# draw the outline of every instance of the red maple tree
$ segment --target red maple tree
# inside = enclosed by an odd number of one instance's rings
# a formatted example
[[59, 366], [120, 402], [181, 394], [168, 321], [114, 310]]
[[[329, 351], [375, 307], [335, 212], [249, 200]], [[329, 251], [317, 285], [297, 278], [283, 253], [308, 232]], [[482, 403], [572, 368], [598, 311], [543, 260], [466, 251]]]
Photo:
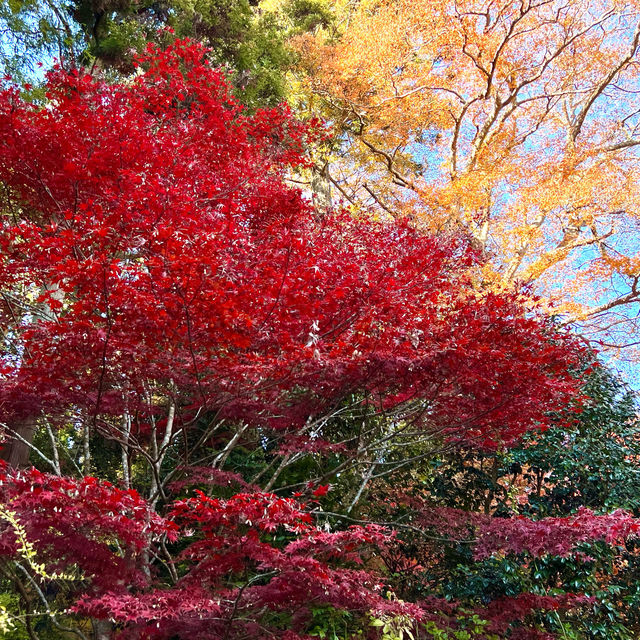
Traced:
[[287, 167], [304, 163], [303, 146], [311, 132], [281, 110], [245, 116], [229, 95], [221, 73], [207, 67], [199, 47], [183, 44], [140, 60], [147, 71], [130, 84], [104, 85], [82, 72], [70, 75], [59, 72], [50, 77], [47, 109], [22, 102], [16, 92], [5, 92], [0, 102], [0, 178], [5, 186], [5, 204], [15, 215], [3, 218], [1, 280], [5, 288], [27, 287], [38, 293], [39, 321], [14, 321], [20, 312], [7, 298], [2, 309], [20, 344], [21, 358], [4, 360], [3, 411], [6, 415], [44, 410], [50, 416], [78, 406], [93, 418], [148, 409], [148, 386], [194, 411], [201, 407], [217, 410], [224, 417], [291, 429], [353, 391], [368, 391], [386, 410], [417, 401], [427, 407], [424, 426], [486, 441], [513, 439], [537, 422], [544, 424], [548, 407], [568, 401], [576, 386], [566, 371], [576, 346], [567, 338], [558, 338], [547, 320], [525, 310], [515, 294], [477, 296], [470, 287], [469, 267], [478, 260], [464, 239], [427, 237], [402, 222], [376, 223], [338, 211], [319, 218], [301, 195], [282, 180]]
[[[222, 73], [208, 67], [202, 47], [181, 41], [162, 51], [151, 48], [139, 61], [141, 72], [132, 82], [108, 85], [83, 72], [55, 72], [49, 76], [46, 107], [25, 103], [14, 89], [0, 93], [0, 178], [5, 215], [0, 228], [0, 282], [5, 351], [0, 363], [0, 420], [8, 431], [7, 451], [31, 443], [24, 424], [73, 427], [77, 434], [115, 440], [123, 450], [122, 489], [95, 480], [63, 478], [60, 460], [48, 460], [57, 475], [11, 470], [4, 473], [0, 487], [7, 518], [0, 534], [0, 555], [18, 561], [26, 555], [22, 533], [46, 567], [38, 580], [74, 570], [83, 578], [68, 589], [75, 613], [114, 622], [107, 632], [132, 637], [230, 638], [304, 637], [311, 605], [349, 611], [426, 618], [424, 608], [383, 599], [378, 578], [365, 561], [372, 548], [388, 543], [388, 534], [373, 527], [326, 533], [314, 525], [309, 506], [269, 491], [274, 481], [248, 483], [223, 467], [234, 446], [253, 429], [256, 449], [273, 433], [279, 438], [283, 465], [295, 449], [332, 450], [342, 461], [321, 477], [325, 482], [377, 445], [414, 432], [457, 446], [490, 447], [515, 441], [525, 431], [547, 425], [549, 412], [573, 402], [578, 383], [569, 371], [581, 354], [575, 341], [525, 304], [518, 292], [480, 294], [472, 281], [479, 258], [465, 238], [427, 236], [404, 221], [376, 221], [344, 211], [319, 213], [285, 180], [288, 171], [305, 164], [304, 146], [318, 133], [313, 124], [301, 125], [284, 109], [245, 114], [229, 93]], [[211, 483], [243, 484], [242, 492], [223, 499], [204, 494], [172, 502], [172, 483], [181, 467], [188, 472], [212, 438], [218, 449], [209, 466]], [[386, 425], [382, 435], [361, 434], [338, 441], [317, 426], [347, 399], [372, 412]], [[148, 470], [147, 501], [131, 488], [130, 464], [132, 455]], [[202, 415], [211, 426], [192, 437]], [[315, 489], [315, 499], [326, 494], [326, 484]]]

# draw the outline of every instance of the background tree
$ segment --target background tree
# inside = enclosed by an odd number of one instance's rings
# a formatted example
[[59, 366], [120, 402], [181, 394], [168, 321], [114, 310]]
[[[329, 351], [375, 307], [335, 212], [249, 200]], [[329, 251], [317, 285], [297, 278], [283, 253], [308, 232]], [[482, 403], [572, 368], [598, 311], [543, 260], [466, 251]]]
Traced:
[[336, 129], [328, 172], [342, 198], [393, 214], [410, 212], [430, 229], [463, 228], [472, 235], [477, 246], [492, 257], [484, 278], [499, 287], [518, 280], [535, 282], [536, 291], [562, 303], [559, 309], [567, 320], [582, 322], [582, 332], [606, 345], [635, 344], [633, 322], [638, 304], [637, 209], [637, 54], [640, 29], [640, 14], [635, 3], [526, 0], [519, 2], [472, 0], [332, 3], [337, 16], [332, 28], [297, 38], [302, 83], [308, 88], [301, 106], [324, 114]]
[[0, 47], [0, 70], [3, 75], [8, 75], [18, 82], [36, 82], [44, 77], [40, 65], [48, 59], [57, 58], [73, 61], [80, 52], [81, 43], [79, 26], [68, 13], [66, 6], [53, 0], [33, 0], [24, 2], [0, 2], [0, 27], [2, 35], [2, 47]]
[[[44, 78], [44, 73], [57, 58], [68, 68], [82, 66], [113, 80], [129, 75], [134, 71], [133, 60], [151, 42], [165, 45], [178, 38], [188, 37], [207, 46], [207, 54], [212, 64], [224, 68], [232, 80], [235, 94], [251, 109], [275, 105], [284, 100], [290, 90], [285, 75], [293, 60], [293, 52], [285, 43], [292, 35], [315, 29], [331, 20], [331, 13], [319, 2], [294, 0], [269, 8], [248, 0], [170, 0], [166, 2], [96, 2], [85, 0], [62, 3], [57, 0], [42, 2], [3, 2], [0, 6], [0, 25], [3, 29], [4, 44], [0, 53], [0, 70], [19, 82], [28, 81], [37, 88]], [[41, 97], [35, 89], [34, 97]]]

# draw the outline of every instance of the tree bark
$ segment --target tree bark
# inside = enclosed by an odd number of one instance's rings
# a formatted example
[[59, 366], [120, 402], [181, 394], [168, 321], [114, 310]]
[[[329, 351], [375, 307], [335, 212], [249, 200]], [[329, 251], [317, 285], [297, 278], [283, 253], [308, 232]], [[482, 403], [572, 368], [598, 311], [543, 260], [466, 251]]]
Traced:
[[94, 640], [110, 640], [112, 633], [112, 623], [108, 620], [99, 620], [95, 619], [92, 620], [93, 632], [93, 636]]
[[6, 443], [4, 442], [0, 451], [0, 459], [6, 461], [10, 467], [17, 468], [24, 468], [29, 466], [29, 462], [31, 450], [30, 445], [33, 441], [34, 436], [37, 428], [37, 417], [27, 417], [15, 422], [11, 428], [14, 433], [7, 433]]

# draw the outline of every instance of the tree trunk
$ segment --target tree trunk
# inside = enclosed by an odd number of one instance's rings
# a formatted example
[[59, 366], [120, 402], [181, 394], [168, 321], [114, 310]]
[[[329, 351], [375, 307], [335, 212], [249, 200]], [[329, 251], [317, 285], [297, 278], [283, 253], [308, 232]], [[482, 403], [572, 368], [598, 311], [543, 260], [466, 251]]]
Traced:
[[29, 445], [32, 443], [37, 427], [37, 419], [34, 417], [28, 417], [15, 422], [11, 428], [14, 433], [7, 433], [6, 442], [3, 443], [0, 452], [0, 459], [6, 461], [10, 467], [17, 468], [24, 468], [29, 466], [29, 462], [31, 450]]
[[328, 163], [322, 168], [315, 167], [312, 169], [311, 186], [313, 203], [318, 213], [321, 217], [330, 210], [333, 204], [332, 199], [332, 193], [331, 184], [328, 175]]
[[[20, 420], [16, 420], [12, 425], [8, 425], [12, 431], [6, 434], [6, 441], [1, 445], [0, 458], [8, 463], [11, 468], [26, 468], [29, 464], [31, 446], [37, 427], [37, 416], [29, 416]], [[61, 302], [64, 300], [64, 292], [60, 289], [59, 284], [55, 283], [45, 284], [40, 289], [41, 293], [50, 292], [51, 297]], [[47, 304], [41, 304], [42, 314], [52, 320], [56, 320], [56, 315]], [[15, 319], [16, 315], [10, 305], [11, 314]], [[38, 322], [38, 314], [31, 321]], [[20, 321], [24, 320], [24, 315], [20, 315]]]
[[92, 619], [93, 632], [93, 636], [94, 640], [110, 640], [112, 635], [112, 630], [113, 624], [108, 620], [102, 620]]

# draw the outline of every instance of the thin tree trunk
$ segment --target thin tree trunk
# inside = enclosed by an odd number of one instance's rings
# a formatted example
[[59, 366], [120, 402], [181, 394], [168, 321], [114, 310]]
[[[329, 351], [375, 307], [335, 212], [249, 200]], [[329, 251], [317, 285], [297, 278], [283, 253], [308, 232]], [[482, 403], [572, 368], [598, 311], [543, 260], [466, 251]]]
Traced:
[[311, 186], [313, 203], [317, 211], [320, 215], [326, 214], [331, 208], [333, 204], [332, 197], [331, 183], [328, 177], [328, 162], [322, 167], [317, 166], [312, 169]]
[[[10, 425], [12, 429], [17, 435], [7, 434], [6, 442], [4, 442], [0, 451], [0, 459], [6, 461], [10, 467], [17, 468], [24, 468], [29, 466], [29, 461], [31, 449], [31, 445], [37, 429], [37, 416], [28, 416]], [[60, 291], [59, 286], [57, 283], [42, 286], [41, 292], [52, 291], [52, 297], [60, 302], [64, 299], [64, 293]], [[42, 314], [53, 319], [56, 317], [47, 304], [42, 305]], [[11, 311], [12, 315], [17, 319], [12, 310]]]
[[107, 620], [98, 620], [94, 619], [92, 622], [93, 630], [93, 634], [94, 640], [110, 640], [112, 633], [112, 623]]
[[29, 466], [29, 461], [31, 449], [30, 444], [32, 443], [37, 427], [37, 418], [30, 416], [14, 423], [12, 428], [18, 436], [7, 434], [7, 439], [0, 451], [0, 459], [6, 461], [10, 467], [17, 468], [24, 468]]

